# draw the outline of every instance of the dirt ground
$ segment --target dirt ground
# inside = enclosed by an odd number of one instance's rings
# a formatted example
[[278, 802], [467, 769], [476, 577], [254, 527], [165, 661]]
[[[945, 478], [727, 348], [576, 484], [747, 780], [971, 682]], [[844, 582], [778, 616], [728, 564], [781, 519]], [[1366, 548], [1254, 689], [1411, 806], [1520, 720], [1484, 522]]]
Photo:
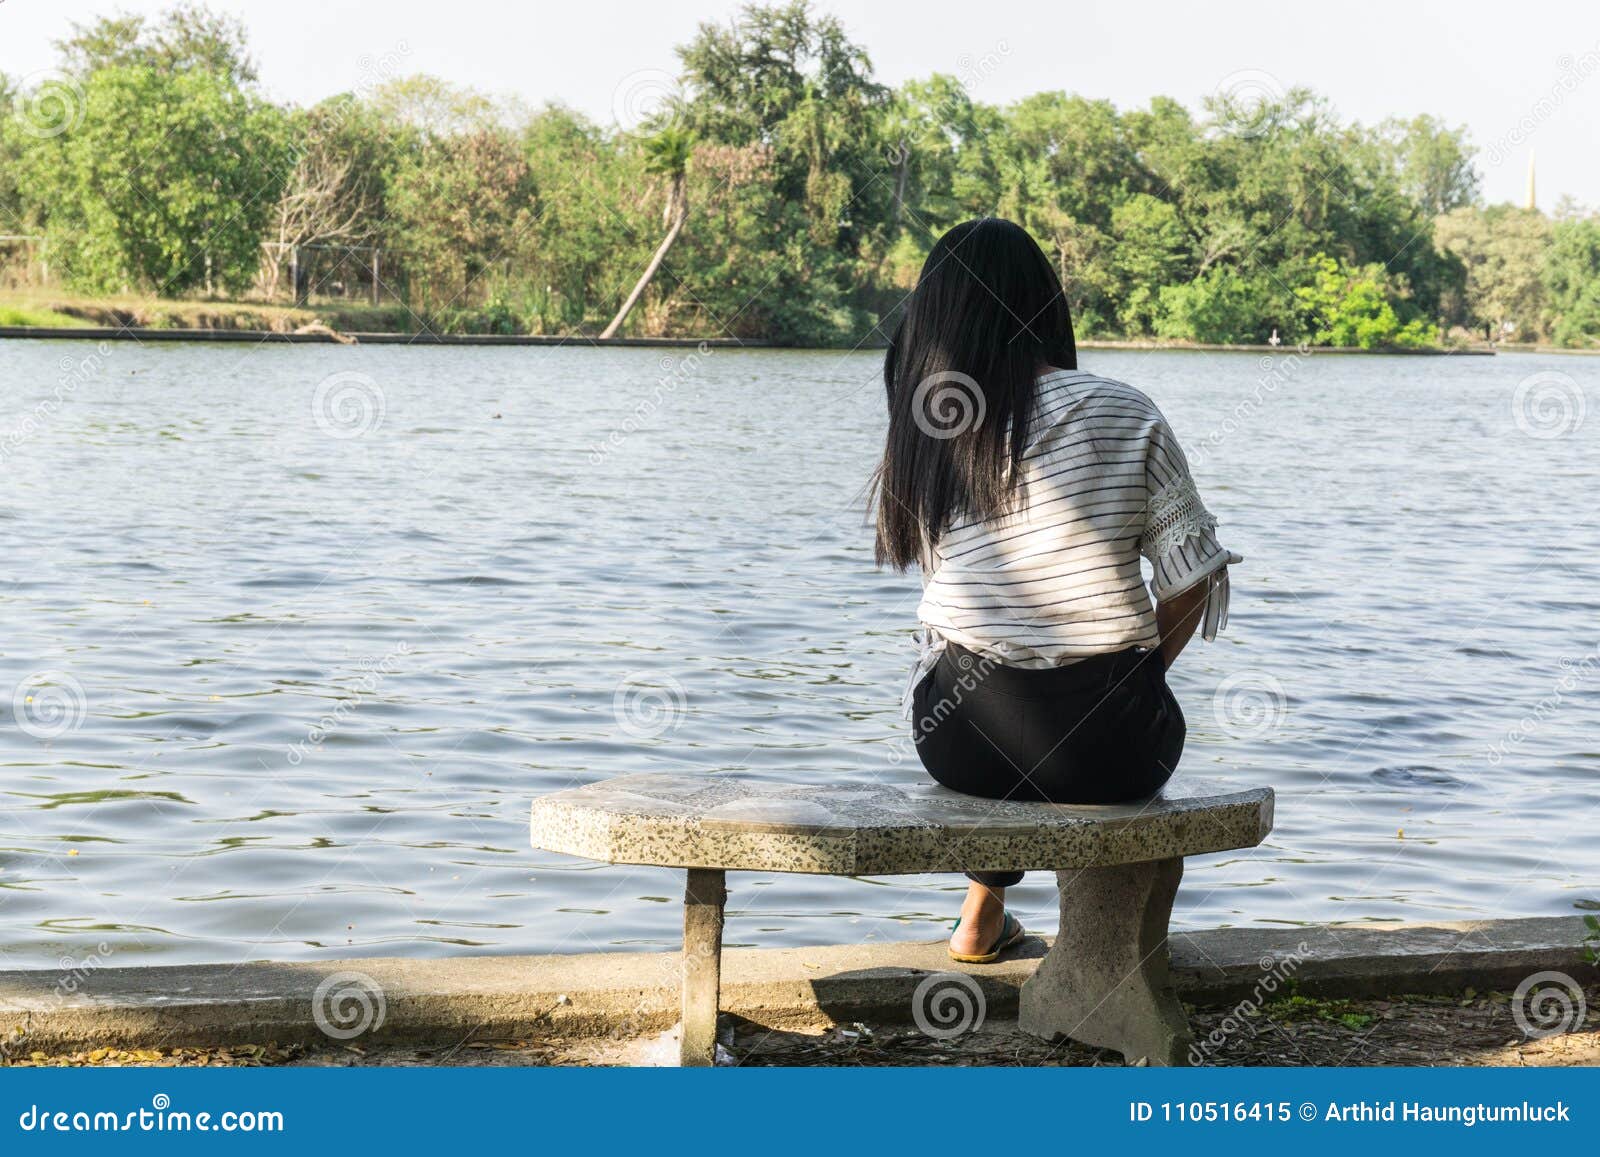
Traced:
[[[1195, 1009], [1191, 1017], [1202, 1063], [1220, 1065], [1359, 1065], [1566, 1066], [1600, 1064], [1600, 987], [1587, 992], [1589, 1013], [1570, 1033], [1528, 1040], [1516, 1023], [1506, 993], [1466, 994], [1456, 997], [1402, 997], [1389, 1000], [1327, 1001], [1294, 997], [1242, 1016], [1232, 1009]], [[668, 1033], [657, 1037], [624, 1040], [544, 1038], [526, 1041], [468, 1039], [434, 1047], [351, 1043], [312, 1048], [255, 1045], [208, 1049], [97, 1050], [69, 1055], [24, 1054], [9, 1063], [21, 1066], [174, 1066], [571, 1065], [671, 1065], [675, 1046]], [[962, 1065], [1083, 1066], [1121, 1064], [1118, 1055], [1072, 1043], [1048, 1044], [1019, 1033], [1014, 1020], [995, 1019], [959, 1036], [940, 1040], [909, 1026], [860, 1024], [823, 1026], [797, 1031], [776, 1031], [741, 1023], [725, 1034], [723, 1063], [764, 1066], [885, 1066]]]

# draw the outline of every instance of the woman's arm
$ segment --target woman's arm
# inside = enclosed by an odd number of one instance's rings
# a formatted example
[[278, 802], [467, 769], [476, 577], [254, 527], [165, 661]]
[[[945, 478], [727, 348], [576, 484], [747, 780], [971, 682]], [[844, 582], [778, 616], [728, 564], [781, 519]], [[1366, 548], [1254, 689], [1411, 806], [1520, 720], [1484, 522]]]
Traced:
[[1244, 559], [1218, 543], [1215, 532], [1217, 524], [1200, 499], [1183, 453], [1166, 421], [1156, 412], [1146, 451], [1146, 509], [1138, 552], [1153, 565], [1151, 592], [1155, 599], [1159, 647], [1165, 664], [1169, 669], [1196, 631], [1208, 642], [1227, 624], [1229, 596], [1228, 566]]
[[1210, 584], [1204, 579], [1156, 604], [1157, 627], [1160, 637], [1160, 649], [1165, 667], [1169, 669], [1197, 629], [1205, 610]]

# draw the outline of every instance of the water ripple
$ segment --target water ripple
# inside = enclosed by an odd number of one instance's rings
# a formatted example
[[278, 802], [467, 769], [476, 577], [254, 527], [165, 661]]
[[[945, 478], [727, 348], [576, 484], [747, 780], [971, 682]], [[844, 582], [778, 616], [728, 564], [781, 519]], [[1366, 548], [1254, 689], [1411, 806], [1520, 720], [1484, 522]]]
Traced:
[[[863, 493], [883, 424], [872, 354], [718, 351], [643, 419], [638, 405], [659, 390], [659, 350], [138, 347], [124, 343], [5, 459], [7, 637], [0, 658], [0, 914], [0, 967], [46, 967], [105, 948], [128, 963], [675, 946], [679, 873], [586, 864], [526, 848], [526, 806], [535, 794], [630, 771], [732, 772], [770, 780], [920, 782], [898, 715], [918, 582], [873, 570]], [[1589, 507], [1600, 422], [1550, 441], [1521, 434], [1509, 407], [1518, 380], [1542, 368], [1588, 373], [1573, 359], [1305, 358], [1266, 396], [1256, 356], [1118, 352], [1086, 360], [1154, 395], [1186, 442], [1227, 541], [1249, 559], [1235, 577], [1235, 620], [1219, 643], [1187, 652], [1172, 676], [1190, 725], [1183, 770], [1279, 788], [1278, 827], [1262, 848], [1191, 860], [1176, 918], [1184, 926], [1478, 917], [1600, 908], [1593, 841], [1600, 664], [1593, 637], [1600, 525]], [[955, 910], [957, 877], [849, 879], [736, 875], [729, 942], [775, 945], [926, 938]], [[385, 394], [385, 421], [360, 439], [330, 438], [310, 405], [318, 381], [344, 369], [368, 374]], [[53, 395], [63, 346], [0, 341], [8, 430]], [[1283, 690], [1280, 717], [1263, 729], [1226, 728], [1213, 700], [1224, 678], [1245, 671]], [[641, 684], [664, 689], [673, 708], [644, 730], [617, 715], [618, 691]], [[1033, 928], [1052, 927], [1052, 883], [1040, 873], [1010, 897]], [[49, 686], [65, 713], [48, 717], [13, 690]]]

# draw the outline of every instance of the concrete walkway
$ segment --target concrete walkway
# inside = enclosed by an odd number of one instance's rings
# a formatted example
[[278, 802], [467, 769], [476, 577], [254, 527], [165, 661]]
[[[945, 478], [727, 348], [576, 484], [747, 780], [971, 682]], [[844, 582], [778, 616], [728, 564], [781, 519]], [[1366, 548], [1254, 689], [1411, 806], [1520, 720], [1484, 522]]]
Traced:
[[[0, 972], [0, 1047], [45, 1050], [328, 1042], [324, 1026], [361, 1025], [362, 1040], [431, 1042], [471, 1035], [522, 1038], [544, 1033], [624, 1039], [669, 1028], [677, 1019], [679, 961], [677, 953], [607, 953], [552, 956], [488, 956], [435, 959], [380, 958], [337, 961]], [[1420, 925], [1217, 930], [1174, 934], [1173, 959], [1176, 986], [1190, 1004], [1217, 1007], [1283, 990], [1288, 979], [1306, 996], [1338, 997], [1509, 990], [1535, 972], [1554, 970], [1590, 985], [1600, 977], [1584, 956], [1582, 918], [1560, 917]], [[725, 956], [722, 1009], [746, 1021], [773, 1028], [866, 1020], [895, 1025], [912, 1021], [916, 989], [931, 973], [965, 972], [976, 979], [991, 1017], [1014, 1013], [1017, 990], [1043, 956], [1045, 941], [1035, 939], [1014, 958], [992, 966], [952, 967], [941, 941], [787, 949], [730, 949]]]

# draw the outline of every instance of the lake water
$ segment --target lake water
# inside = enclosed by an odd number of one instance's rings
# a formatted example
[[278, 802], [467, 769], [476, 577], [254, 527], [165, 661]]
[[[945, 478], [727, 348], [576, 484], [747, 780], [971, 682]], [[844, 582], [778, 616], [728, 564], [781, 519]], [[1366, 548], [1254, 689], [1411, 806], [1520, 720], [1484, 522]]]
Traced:
[[[0, 967], [43, 967], [109, 949], [116, 964], [675, 947], [680, 874], [586, 863], [528, 849], [525, 812], [534, 795], [624, 772], [667, 771], [809, 780], [920, 779], [897, 707], [909, 663], [917, 580], [873, 570], [861, 492], [882, 435], [877, 354], [834, 352], [154, 345], [0, 341], [0, 566], [5, 616], [0, 656]], [[1185, 927], [1566, 913], [1600, 902], [1599, 414], [1585, 414], [1599, 363], [1575, 357], [1355, 357], [1088, 351], [1085, 367], [1137, 384], [1157, 399], [1185, 441], [1228, 544], [1242, 553], [1229, 632], [1184, 654], [1172, 677], [1190, 723], [1183, 772], [1278, 788], [1278, 825], [1263, 848], [1191, 861], [1175, 919]], [[729, 942], [770, 946], [937, 937], [957, 904], [960, 879], [733, 876]], [[1053, 883], [1041, 873], [1012, 894], [1032, 928], [1054, 927]]]

